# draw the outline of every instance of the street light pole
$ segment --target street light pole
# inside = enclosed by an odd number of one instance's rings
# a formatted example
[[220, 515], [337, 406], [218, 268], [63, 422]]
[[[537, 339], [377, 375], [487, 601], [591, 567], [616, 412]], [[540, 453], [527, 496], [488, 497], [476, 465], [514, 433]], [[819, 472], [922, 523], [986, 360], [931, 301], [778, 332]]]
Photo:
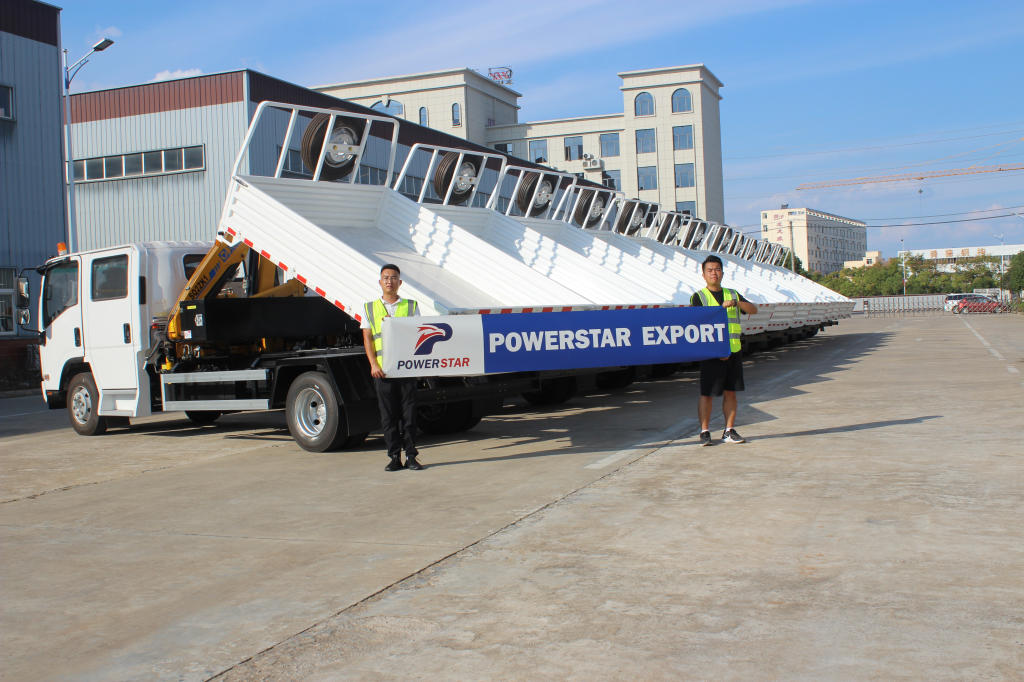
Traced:
[[73, 64], [68, 64], [68, 50], [64, 48], [64, 75], [63, 80], [64, 102], [64, 124], [66, 159], [67, 216], [68, 222], [68, 248], [71, 253], [76, 250], [76, 239], [77, 235], [75, 197], [75, 184], [71, 138], [71, 126], [69, 89], [72, 79], [84, 66], [93, 53], [103, 51], [112, 45], [115, 41], [104, 37], [92, 47], [90, 51]]
[[906, 297], [906, 286], [907, 282], [906, 267], [906, 252], [904, 246], [904, 240], [905, 239], [901, 238], [902, 269], [903, 287], [903, 296]]

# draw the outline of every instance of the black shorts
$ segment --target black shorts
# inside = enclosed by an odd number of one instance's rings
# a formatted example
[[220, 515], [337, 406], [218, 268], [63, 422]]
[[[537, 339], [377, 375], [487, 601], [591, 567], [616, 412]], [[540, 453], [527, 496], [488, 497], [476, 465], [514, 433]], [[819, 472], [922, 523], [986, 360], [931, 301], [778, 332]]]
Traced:
[[700, 361], [700, 396], [721, 396], [724, 391], [742, 391], [745, 387], [744, 383], [741, 352], [733, 352], [726, 361], [716, 358]]

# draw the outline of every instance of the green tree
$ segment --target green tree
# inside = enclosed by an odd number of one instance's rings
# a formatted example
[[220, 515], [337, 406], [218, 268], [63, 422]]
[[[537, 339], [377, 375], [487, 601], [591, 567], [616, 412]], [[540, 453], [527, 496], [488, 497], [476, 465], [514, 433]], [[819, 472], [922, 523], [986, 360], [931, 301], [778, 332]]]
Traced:
[[1005, 273], [1001, 281], [1002, 287], [1011, 291], [1015, 297], [1020, 295], [1021, 290], [1024, 290], [1024, 252], [1019, 252], [1010, 259], [1008, 268]]

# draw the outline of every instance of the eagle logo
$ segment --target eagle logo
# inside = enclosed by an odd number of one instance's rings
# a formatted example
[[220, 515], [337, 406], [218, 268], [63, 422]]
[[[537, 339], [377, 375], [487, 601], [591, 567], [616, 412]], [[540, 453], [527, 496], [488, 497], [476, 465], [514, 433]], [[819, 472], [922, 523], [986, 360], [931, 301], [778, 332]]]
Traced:
[[453, 332], [450, 325], [442, 323], [426, 323], [419, 325], [418, 330], [419, 335], [415, 346], [414, 355], [429, 355], [432, 351], [436, 343], [449, 340], [452, 336]]

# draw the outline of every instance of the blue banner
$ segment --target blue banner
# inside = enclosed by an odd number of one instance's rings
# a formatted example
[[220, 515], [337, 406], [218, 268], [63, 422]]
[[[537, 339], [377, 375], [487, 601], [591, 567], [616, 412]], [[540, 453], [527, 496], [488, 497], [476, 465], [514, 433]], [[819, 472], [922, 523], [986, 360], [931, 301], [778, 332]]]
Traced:
[[664, 308], [483, 315], [482, 320], [485, 372], [489, 373], [656, 364], [693, 361], [728, 356], [730, 352], [725, 308], [716, 307], [672, 307]]

